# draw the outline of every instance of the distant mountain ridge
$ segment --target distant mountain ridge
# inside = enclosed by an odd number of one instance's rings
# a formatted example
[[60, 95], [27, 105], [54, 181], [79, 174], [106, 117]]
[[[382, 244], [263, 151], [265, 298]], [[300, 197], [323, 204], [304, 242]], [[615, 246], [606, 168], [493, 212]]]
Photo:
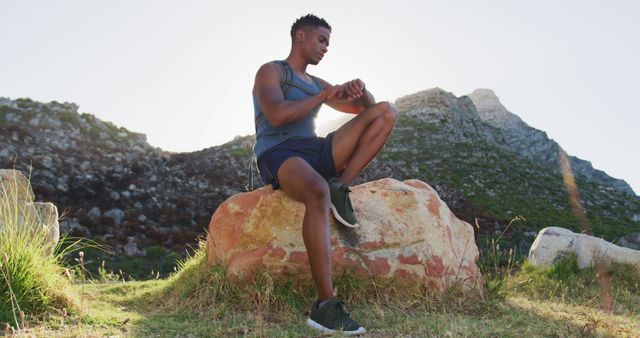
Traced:
[[[7, 168], [15, 167], [28, 173], [32, 169], [32, 184], [39, 199], [53, 202], [67, 214], [61, 223], [63, 231], [112, 245], [119, 252], [142, 255], [146, 246], [159, 245], [178, 250], [202, 235], [214, 210], [227, 198], [250, 187], [251, 177], [255, 188], [262, 185], [255, 169], [250, 167], [254, 136], [238, 137], [226, 144], [190, 153], [170, 153], [148, 145], [145, 136], [100, 120], [89, 114], [79, 114], [76, 104], [52, 102], [44, 104], [27, 99], [0, 99], [0, 166]], [[502, 231], [511, 218], [522, 214], [528, 221], [510, 228], [506, 235], [523, 249], [532, 239], [530, 233], [545, 226], [556, 225], [579, 230], [567, 202], [566, 192], [558, 171], [557, 156], [558, 145], [543, 132], [530, 127], [504, 108], [494, 94], [487, 90], [478, 90], [468, 96], [459, 97], [437, 88], [398, 98], [399, 121], [385, 149], [364, 172], [358, 182], [387, 177], [400, 179], [417, 178], [433, 185], [459, 218], [480, 226], [478, 236]], [[573, 162], [585, 207], [598, 235], [612, 240], [640, 227], [640, 200], [624, 181], [611, 178], [603, 172], [593, 169], [588, 162], [573, 158]]]
[[[476, 107], [482, 121], [503, 131], [504, 141], [516, 151], [529, 158], [546, 162], [551, 165], [557, 165], [557, 156], [560, 146], [554, 141], [548, 138], [545, 132], [532, 128], [516, 115], [507, 110], [501, 103], [493, 91], [489, 89], [475, 89], [469, 96]], [[610, 177], [603, 171], [594, 168], [589, 162], [570, 155], [572, 168], [575, 174], [595, 182], [612, 187], [617, 190], [635, 196], [635, 193], [628, 183], [623, 180]]]

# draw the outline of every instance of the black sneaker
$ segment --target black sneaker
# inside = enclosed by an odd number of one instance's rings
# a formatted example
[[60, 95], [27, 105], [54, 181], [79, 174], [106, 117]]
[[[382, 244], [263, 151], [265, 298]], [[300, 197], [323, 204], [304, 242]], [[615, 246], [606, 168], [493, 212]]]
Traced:
[[350, 188], [336, 180], [338, 179], [332, 179], [328, 181], [330, 191], [331, 201], [330, 207], [335, 218], [344, 225], [352, 228], [359, 227], [349, 196]]
[[337, 331], [341, 331], [344, 335], [348, 336], [361, 335], [367, 331], [358, 323], [351, 318], [348, 310], [343, 302], [337, 298], [333, 298], [325, 303], [322, 307], [318, 308], [318, 301], [313, 306], [310, 316], [307, 321], [308, 325], [315, 329], [325, 333], [331, 334]]

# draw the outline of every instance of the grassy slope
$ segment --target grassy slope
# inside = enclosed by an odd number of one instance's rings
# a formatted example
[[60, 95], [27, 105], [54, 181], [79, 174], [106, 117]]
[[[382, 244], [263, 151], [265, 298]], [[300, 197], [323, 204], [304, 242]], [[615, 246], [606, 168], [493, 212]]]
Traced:
[[[505, 279], [489, 279], [500, 286], [485, 290], [484, 296], [463, 297], [452, 289], [444, 298], [428, 295], [420, 288], [397, 289], [380, 281], [363, 280], [347, 275], [337, 277], [336, 288], [352, 304], [353, 314], [369, 331], [366, 337], [412, 337], [451, 336], [455, 337], [584, 336], [632, 336], [640, 334], [640, 298], [638, 282], [640, 274], [630, 273], [628, 267], [617, 267], [613, 274], [616, 308], [612, 315], [599, 310], [597, 285], [594, 271], [576, 271], [575, 260], [563, 263], [559, 268], [537, 269], [526, 265], [520, 273]], [[237, 283], [226, 278], [221, 268], [206, 268], [204, 251], [198, 251], [177, 274], [166, 280], [127, 282], [116, 281], [75, 285], [75, 290], [81, 297], [79, 314], [70, 317], [52, 316], [43, 323], [28, 325], [23, 333], [41, 336], [148, 336], [219, 337], [252, 336], [281, 337], [313, 336], [317, 333], [306, 327], [307, 307], [314, 295], [309, 280], [275, 282], [268, 274], [259, 273], [247, 282]]]

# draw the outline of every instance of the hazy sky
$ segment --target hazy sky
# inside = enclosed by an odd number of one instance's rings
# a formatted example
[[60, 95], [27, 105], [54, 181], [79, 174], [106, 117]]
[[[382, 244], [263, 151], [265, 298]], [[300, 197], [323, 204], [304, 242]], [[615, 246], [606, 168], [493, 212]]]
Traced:
[[[530, 125], [546, 132], [571, 154], [592, 162], [595, 167], [630, 183], [636, 192], [640, 192], [640, 166], [638, 134], [640, 109], [636, 103], [640, 76], [640, 4], [636, 1], [484, 1], [236, 1], [46, 1], [0, 0], [0, 96], [14, 98], [27, 97], [40, 101], [66, 101], [78, 103], [81, 111], [147, 135], [150, 144], [172, 151], [193, 151], [227, 142], [235, 136], [253, 133], [253, 111], [250, 94], [256, 69], [266, 61], [285, 58], [290, 48], [289, 29], [295, 18], [310, 12], [323, 17], [334, 27], [329, 51], [320, 65], [307, 70], [334, 84], [361, 77], [378, 100], [391, 100], [436, 86], [460, 96], [479, 88], [492, 88], [506, 107]], [[338, 115], [324, 107], [319, 122], [333, 119]]]

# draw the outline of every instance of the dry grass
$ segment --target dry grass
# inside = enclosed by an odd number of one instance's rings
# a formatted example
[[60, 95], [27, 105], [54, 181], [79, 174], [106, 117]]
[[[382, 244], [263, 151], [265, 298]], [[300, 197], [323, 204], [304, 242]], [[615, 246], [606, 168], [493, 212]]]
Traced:
[[[589, 271], [571, 271], [570, 262], [553, 269], [538, 269], [525, 264], [523, 269], [513, 276], [496, 279], [489, 278], [483, 294], [462, 293], [459, 288], [452, 288], [443, 294], [436, 294], [418, 286], [402, 287], [388, 281], [363, 278], [350, 274], [337, 275], [335, 283], [339, 295], [351, 305], [353, 316], [368, 329], [367, 337], [561, 337], [606, 336], [615, 337], [640, 336], [639, 298], [635, 277], [623, 266], [612, 271], [612, 281], [617, 288], [615, 292], [616, 312], [610, 315], [599, 308], [597, 283]], [[315, 336], [316, 332], [306, 327], [305, 321], [315, 292], [310, 279], [282, 280], [262, 271], [243, 281], [228, 278], [221, 266], [207, 267], [204, 250], [197, 250], [194, 256], [184, 262], [180, 271], [168, 279], [142, 282], [116, 281], [78, 285], [75, 290], [85, 289], [86, 309], [83, 314], [63, 318], [54, 314], [45, 321], [27, 327], [26, 333], [42, 336], [113, 336], [256, 337], [302, 337]]]

